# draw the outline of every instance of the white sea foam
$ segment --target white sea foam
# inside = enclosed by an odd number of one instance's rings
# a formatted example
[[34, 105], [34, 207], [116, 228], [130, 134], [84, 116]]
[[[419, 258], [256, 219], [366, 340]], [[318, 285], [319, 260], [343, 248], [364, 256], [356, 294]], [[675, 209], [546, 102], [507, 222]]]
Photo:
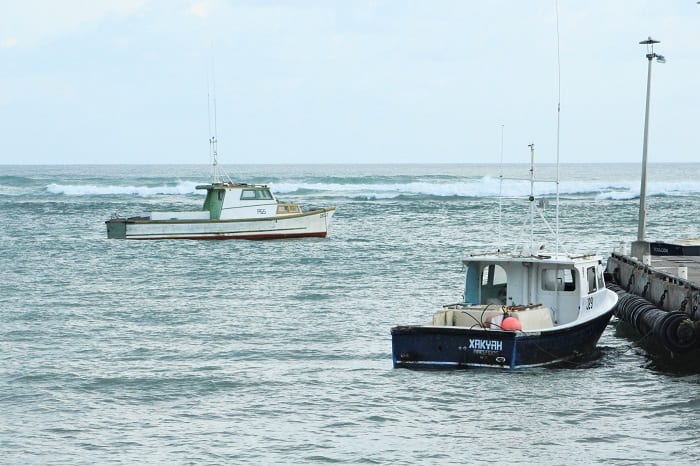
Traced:
[[595, 197], [596, 200], [629, 200], [634, 199], [639, 197], [639, 190], [635, 191], [610, 191], [597, 194]]
[[[504, 179], [502, 183], [498, 178], [488, 176], [483, 178], [444, 182], [436, 181], [418, 181], [403, 183], [304, 183], [274, 183], [269, 185], [274, 192], [281, 195], [300, 194], [311, 192], [328, 196], [371, 199], [384, 199], [406, 196], [465, 197], [485, 198], [501, 196], [508, 197], [524, 197], [530, 194], [530, 183], [526, 180], [512, 180]], [[204, 191], [194, 189], [200, 183], [189, 181], [183, 181], [173, 186], [111, 186], [50, 184], [45, 188], [49, 193], [73, 196], [128, 195], [146, 196], [204, 194]], [[628, 200], [640, 197], [638, 181], [622, 182], [590, 181], [565, 181], [559, 183], [559, 194], [566, 196], [582, 196], [589, 195], [598, 200]], [[647, 192], [648, 196], [681, 196], [700, 193], [700, 182], [655, 182], [648, 185]], [[537, 196], [553, 196], [556, 192], [556, 184], [552, 182], [546, 183], [538, 182], [534, 188]]]
[[111, 185], [107, 186], [85, 185], [66, 185], [51, 183], [46, 188], [47, 192], [54, 194], [61, 194], [71, 196], [88, 196], [111, 195], [135, 195], [139, 196], [172, 195], [204, 194], [204, 191], [194, 189], [199, 183], [186, 181], [181, 182], [174, 186], [157, 186], [153, 187], [145, 186], [119, 186]]
[[[647, 196], [685, 196], [700, 193], [700, 183], [696, 182], [656, 182], [647, 184]], [[596, 200], [626, 200], [639, 198], [640, 192], [640, 188], [639, 183], [633, 183], [619, 184], [610, 188], [601, 190], [596, 196]]]
[[[359, 184], [285, 183], [275, 184], [272, 188], [276, 193], [285, 194], [307, 191], [322, 192], [341, 196], [382, 199], [403, 196], [467, 197], [496, 197], [500, 194], [505, 197], [522, 197], [530, 194], [530, 183], [526, 180], [504, 180], [502, 184], [498, 178], [490, 177], [482, 178], [457, 182], [451, 181], [447, 183], [431, 182], [415, 182], [399, 184]], [[579, 195], [605, 193], [611, 190], [610, 184], [603, 182], [561, 182], [559, 186], [561, 195]], [[556, 184], [552, 182], [546, 183], [537, 182], [535, 186], [535, 195], [554, 195], [556, 191]], [[619, 185], [615, 187], [621, 190], [632, 189], [632, 183], [629, 187]], [[632, 193], [631, 197], [638, 196], [638, 192]]]

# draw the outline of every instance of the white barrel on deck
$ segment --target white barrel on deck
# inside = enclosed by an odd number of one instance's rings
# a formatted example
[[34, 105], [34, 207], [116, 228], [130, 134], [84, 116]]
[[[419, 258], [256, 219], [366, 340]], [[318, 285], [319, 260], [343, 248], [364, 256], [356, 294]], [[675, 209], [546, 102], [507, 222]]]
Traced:
[[619, 245], [620, 254], [624, 255], [628, 255], [629, 253], [628, 247], [628, 243], [625, 241], [621, 241]]
[[687, 266], [679, 266], [678, 269], [678, 275], [680, 279], [687, 280], [688, 278], [688, 270]]

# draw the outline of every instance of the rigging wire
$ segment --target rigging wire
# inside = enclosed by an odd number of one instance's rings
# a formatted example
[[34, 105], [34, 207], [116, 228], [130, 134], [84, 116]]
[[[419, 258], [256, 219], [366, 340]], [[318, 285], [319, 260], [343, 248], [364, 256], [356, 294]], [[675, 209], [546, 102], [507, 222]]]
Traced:
[[501, 134], [500, 157], [500, 164], [499, 187], [499, 203], [498, 226], [498, 242], [497, 244], [499, 254], [503, 248], [502, 239], [502, 198], [503, 172], [504, 135], [504, 126], [502, 123], [501, 128]]
[[556, 147], [556, 201], [556, 214], [555, 227], [556, 231], [555, 236], [555, 255], [558, 256], [559, 252], [559, 199], [560, 195], [559, 182], [560, 143], [560, 131], [561, 87], [561, 71], [560, 48], [559, 19], [559, 4], [558, 0], [555, 0], [556, 8], [556, 27], [557, 49], [557, 64], [558, 84], [557, 107], [557, 124]]

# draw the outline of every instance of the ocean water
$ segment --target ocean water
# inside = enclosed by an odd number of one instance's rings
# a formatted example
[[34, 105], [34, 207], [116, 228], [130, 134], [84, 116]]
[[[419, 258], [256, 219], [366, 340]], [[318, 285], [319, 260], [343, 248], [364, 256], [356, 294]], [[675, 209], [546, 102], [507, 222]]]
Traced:
[[[261, 241], [107, 241], [104, 221], [114, 214], [135, 214], [147, 210], [199, 208], [204, 198], [193, 186], [207, 180], [208, 166], [0, 166], [0, 464], [329, 464], [696, 464], [700, 459], [700, 374], [658, 361], [611, 322], [591, 359], [559, 367], [509, 372], [489, 370], [415, 371], [392, 369], [390, 327], [427, 321], [438, 306], [461, 299], [463, 276], [459, 260], [469, 253], [522, 242], [529, 187], [528, 181], [499, 181], [499, 177], [526, 178], [526, 165], [348, 165], [227, 167], [232, 179], [269, 184], [279, 197], [312, 206], [338, 206], [328, 239]], [[565, 251], [610, 253], [621, 242], [636, 238], [639, 170], [637, 165], [562, 165], [560, 191], [560, 249]], [[650, 165], [647, 228], [649, 239], [700, 237], [700, 164]], [[554, 228], [553, 183], [535, 186], [550, 202], [544, 213]], [[537, 241], [552, 250], [554, 239], [539, 228]], [[552, 165], [535, 168], [538, 178], [553, 179]]]

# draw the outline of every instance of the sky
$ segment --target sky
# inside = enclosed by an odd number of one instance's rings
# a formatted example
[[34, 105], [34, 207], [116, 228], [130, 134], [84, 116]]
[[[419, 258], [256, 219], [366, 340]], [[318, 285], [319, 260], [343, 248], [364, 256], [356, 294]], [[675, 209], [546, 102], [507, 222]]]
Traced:
[[219, 161], [223, 164], [394, 163], [529, 163], [529, 143], [534, 143], [538, 162], [555, 162], [557, 150], [557, 102], [561, 102], [559, 151], [561, 163], [641, 162], [648, 63], [641, 41], [650, 36], [659, 41], [654, 51], [666, 57], [666, 64], [652, 63], [649, 163], [700, 161], [700, 5], [694, 0], [339, 0], [0, 0], [0, 164], [209, 164], [210, 123], [215, 100]]

